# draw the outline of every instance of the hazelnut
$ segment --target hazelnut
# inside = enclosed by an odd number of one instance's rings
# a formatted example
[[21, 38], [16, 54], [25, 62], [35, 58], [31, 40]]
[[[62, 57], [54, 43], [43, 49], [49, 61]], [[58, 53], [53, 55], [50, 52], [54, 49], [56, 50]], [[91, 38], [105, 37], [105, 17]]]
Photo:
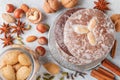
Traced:
[[78, 1], [79, 0], [61, 0], [62, 4], [65, 8], [72, 8], [77, 5]]
[[28, 5], [24, 4], [22, 4], [20, 8], [25, 12], [27, 12], [29, 9]]
[[16, 18], [22, 18], [24, 14], [24, 11], [21, 9], [16, 9], [14, 12], [15, 19]]
[[38, 55], [43, 56], [45, 55], [46, 51], [44, 47], [40, 46], [38, 46], [35, 50]]
[[13, 4], [7, 4], [6, 6], [6, 10], [9, 14], [10, 13], [14, 12], [15, 8]]
[[41, 37], [38, 39], [38, 43], [42, 45], [44, 45], [48, 43], [48, 39], [45, 37]]
[[26, 18], [31, 22], [35, 24], [40, 22], [42, 18], [42, 14], [41, 13], [38, 9], [34, 8], [30, 8], [27, 12], [26, 14]]
[[49, 30], [49, 26], [46, 25], [42, 23], [39, 23], [36, 28], [39, 32], [44, 33], [48, 31]]
[[60, 67], [56, 64], [52, 62], [46, 62], [48, 63], [44, 63], [43, 65], [47, 71], [53, 75], [58, 74], [60, 71]]
[[45, 12], [48, 13], [53, 13], [59, 10], [61, 6], [61, 3], [57, 0], [45, 0], [44, 5], [43, 7]]

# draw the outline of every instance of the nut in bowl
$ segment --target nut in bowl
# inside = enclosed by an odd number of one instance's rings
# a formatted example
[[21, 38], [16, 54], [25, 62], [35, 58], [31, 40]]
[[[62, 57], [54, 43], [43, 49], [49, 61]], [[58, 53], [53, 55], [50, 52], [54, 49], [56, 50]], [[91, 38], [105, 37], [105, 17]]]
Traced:
[[17, 45], [12, 45], [10, 46], [9, 46], [5, 48], [4, 49], [0, 57], [1, 57], [0, 64], [0, 78], [1, 76], [3, 80], [34, 80], [35, 76], [35, 74], [38, 70], [40, 66], [40, 65], [38, 61], [37, 55], [31, 50], [23, 46]]

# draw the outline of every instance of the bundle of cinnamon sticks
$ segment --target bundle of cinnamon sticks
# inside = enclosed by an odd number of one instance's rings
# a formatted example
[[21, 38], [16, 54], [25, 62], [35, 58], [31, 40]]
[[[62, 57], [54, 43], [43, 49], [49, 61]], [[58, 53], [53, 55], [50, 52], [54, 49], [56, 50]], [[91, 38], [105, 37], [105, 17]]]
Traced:
[[[97, 69], [92, 70], [92, 72], [91, 72], [91, 76], [95, 77], [96, 79], [98, 79], [98, 80], [115, 80], [115, 75], [114, 74], [115, 74], [117, 75], [120, 76], [120, 68], [111, 62], [108, 59], [106, 59], [102, 62], [102, 64], [105, 67], [110, 70], [110, 71], [107, 70], [101, 67], [100, 67]], [[111, 73], [111, 72], [113, 72]], [[113, 73], [115, 73], [113, 74]], [[110, 72], [111, 71], [111, 72]]]

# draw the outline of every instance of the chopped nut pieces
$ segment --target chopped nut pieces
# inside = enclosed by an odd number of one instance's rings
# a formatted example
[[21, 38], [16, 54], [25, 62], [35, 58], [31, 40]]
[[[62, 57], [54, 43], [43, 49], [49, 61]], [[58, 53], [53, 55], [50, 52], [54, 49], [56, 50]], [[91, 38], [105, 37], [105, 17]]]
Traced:
[[41, 13], [38, 9], [34, 8], [31, 8], [27, 11], [26, 16], [26, 17], [30, 22], [35, 24], [40, 22], [42, 18], [42, 14]]
[[77, 5], [78, 1], [79, 0], [61, 0], [62, 4], [65, 8], [72, 8]]
[[43, 7], [45, 12], [48, 13], [53, 13], [60, 9], [61, 5], [61, 3], [57, 0], [45, 0], [44, 5]]

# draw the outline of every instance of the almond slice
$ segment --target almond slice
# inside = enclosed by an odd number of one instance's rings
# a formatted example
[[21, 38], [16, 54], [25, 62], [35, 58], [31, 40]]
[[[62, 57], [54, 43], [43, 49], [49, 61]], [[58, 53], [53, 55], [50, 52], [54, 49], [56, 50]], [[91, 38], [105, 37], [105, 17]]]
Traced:
[[78, 25], [80, 26], [74, 26], [73, 28], [76, 33], [80, 34], [84, 34], [89, 32], [89, 31], [86, 26]]
[[96, 40], [94, 34], [91, 32], [90, 31], [87, 35], [87, 37], [89, 41], [90, 44], [94, 46], [96, 44]]
[[97, 24], [97, 18], [92, 18], [90, 21], [89, 26], [88, 24], [88, 29], [91, 31], [94, 29]]

